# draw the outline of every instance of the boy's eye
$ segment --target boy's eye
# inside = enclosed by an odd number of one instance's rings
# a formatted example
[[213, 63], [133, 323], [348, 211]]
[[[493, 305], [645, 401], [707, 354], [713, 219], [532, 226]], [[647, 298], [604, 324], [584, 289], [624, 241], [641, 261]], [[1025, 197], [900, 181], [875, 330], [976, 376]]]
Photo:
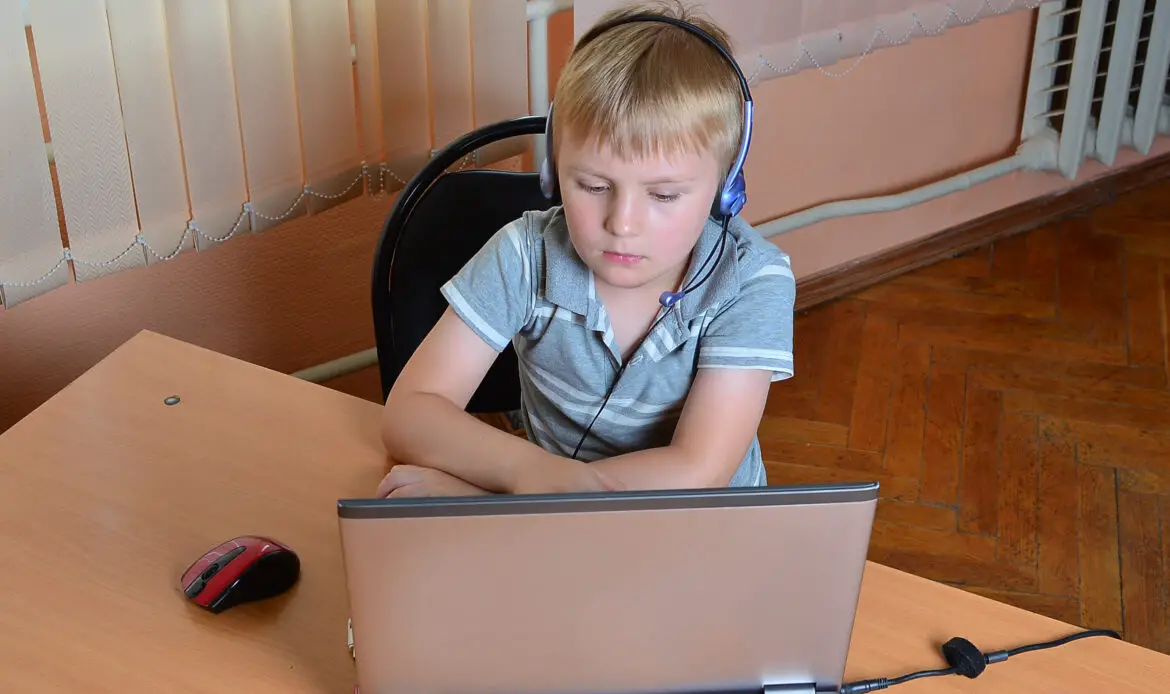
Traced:
[[605, 192], [606, 187], [602, 185], [598, 186], [592, 186], [586, 183], [582, 182], [578, 182], [579, 187], [586, 192], [595, 194], [599, 194]]
[[652, 193], [653, 198], [660, 202], [671, 202], [678, 199], [681, 196], [678, 194], [666, 194]]

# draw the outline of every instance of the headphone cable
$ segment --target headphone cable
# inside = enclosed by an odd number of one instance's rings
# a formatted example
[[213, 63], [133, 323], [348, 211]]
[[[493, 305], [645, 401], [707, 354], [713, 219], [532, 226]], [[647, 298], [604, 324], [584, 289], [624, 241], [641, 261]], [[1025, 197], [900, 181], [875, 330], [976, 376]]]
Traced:
[[[726, 244], [726, 238], [728, 234], [729, 220], [729, 216], [724, 216], [721, 223], [722, 229], [718, 246], [709, 253], [708, 258], [700, 268], [699, 272], [706, 267], [708, 261], [716, 257], [722, 256], [723, 250]], [[717, 262], [712, 264], [704, 276], [692, 285], [682, 290], [683, 294], [690, 293], [706, 282], [713, 273], [717, 266]]]
[[924, 670], [893, 678], [883, 678], [863, 680], [844, 684], [839, 688], [839, 694], [865, 694], [886, 689], [890, 687], [917, 679], [958, 674], [974, 680], [991, 664], [1002, 662], [1013, 656], [1028, 652], [1058, 647], [1079, 639], [1097, 636], [1105, 636], [1121, 640], [1120, 634], [1112, 630], [1092, 629], [1071, 634], [1055, 640], [1022, 646], [1015, 648], [984, 653], [968, 640], [957, 636], [944, 643], [941, 649], [949, 667], [944, 669]]
[[[605, 408], [630, 360], [623, 361], [602, 402], [589, 424], [582, 434], [573, 451], [570, 459], [576, 459], [582, 445], [595, 424], [601, 413]], [[713, 259], [722, 255], [728, 233], [729, 219], [725, 214], [722, 221], [722, 230], [718, 245], [712, 248], [707, 257], [696, 272], [702, 272]], [[641, 339], [635, 352], [666, 316], [672, 311], [677, 300], [667, 305]], [[719, 263], [715, 262], [702, 278], [679, 291], [677, 295], [685, 295], [693, 291], [706, 282]]]

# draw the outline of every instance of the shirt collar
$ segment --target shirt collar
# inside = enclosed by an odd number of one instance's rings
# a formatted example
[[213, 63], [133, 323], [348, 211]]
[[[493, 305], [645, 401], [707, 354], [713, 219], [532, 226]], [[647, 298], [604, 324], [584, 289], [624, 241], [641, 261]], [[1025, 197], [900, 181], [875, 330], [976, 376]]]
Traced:
[[593, 293], [592, 275], [588, 267], [578, 255], [569, 236], [563, 208], [558, 208], [549, 220], [544, 233], [545, 266], [544, 281], [544, 293], [546, 299], [556, 305], [580, 315], [588, 315]]

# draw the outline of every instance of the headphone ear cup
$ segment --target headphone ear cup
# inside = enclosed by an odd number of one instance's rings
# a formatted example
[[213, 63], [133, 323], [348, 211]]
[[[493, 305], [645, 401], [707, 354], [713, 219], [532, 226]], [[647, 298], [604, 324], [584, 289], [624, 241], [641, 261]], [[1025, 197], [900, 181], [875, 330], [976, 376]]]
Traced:
[[746, 181], [741, 169], [734, 177], [724, 184], [713, 203], [711, 214], [715, 217], [731, 217], [737, 215], [742, 210], [746, 203]]
[[554, 103], [550, 102], [546, 116], [545, 139], [545, 155], [540, 167], [539, 178], [541, 190], [545, 198], [555, 202], [559, 202], [557, 177], [553, 160], [553, 121]]
[[747, 200], [746, 191], [746, 181], [742, 169], [736, 173], [736, 175], [722, 193], [722, 207], [723, 213], [729, 217], [734, 216], [740, 213], [745, 205]]
[[553, 200], [556, 196], [557, 181], [556, 180], [556, 174], [551, 162], [550, 157], [546, 156], [542, 162], [539, 176], [540, 186], [542, 192], [546, 199]]

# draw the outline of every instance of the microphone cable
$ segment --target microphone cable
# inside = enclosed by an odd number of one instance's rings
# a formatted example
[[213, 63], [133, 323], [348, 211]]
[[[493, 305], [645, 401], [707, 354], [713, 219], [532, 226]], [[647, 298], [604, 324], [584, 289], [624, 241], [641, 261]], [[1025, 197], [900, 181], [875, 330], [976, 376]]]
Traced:
[[[643, 336], [632, 354], [636, 354], [642, 343], [666, 317], [674, 307], [677, 301], [706, 282], [714, 271], [718, 264], [710, 261], [721, 256], [725, 247], [729, 224], [729, 217], [724, 216], [721, 223], [722, 231], [718, 244], [712, 248], [705, 260], [696, 271], [696, 275], [703, 271], [711, 263], [710, 269], [697, 281], [677, 292], [664, 292], [659, 302], [665, 308]], [[575, 446], [571, 459], [576, 459], [581, 447], [607, 404], [628, 364], [629, 359], [624, 359], [601, 404]]]

